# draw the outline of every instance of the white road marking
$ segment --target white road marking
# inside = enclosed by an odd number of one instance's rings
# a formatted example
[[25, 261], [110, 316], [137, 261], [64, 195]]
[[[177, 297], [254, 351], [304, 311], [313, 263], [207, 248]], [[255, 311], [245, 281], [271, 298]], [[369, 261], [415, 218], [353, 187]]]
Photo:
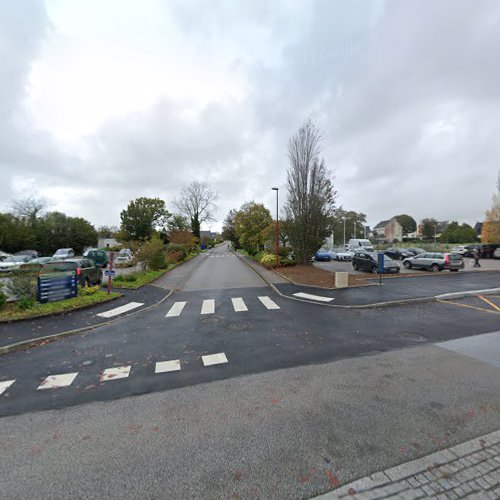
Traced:
[[272, 300], [267, 296], [259, 296], [258, 298], [267, 309], [272, 310], [280, 309], [280, 307]]
[[202, 305], [201, 314], [214, 314], [215, 312], [215, 300], [213, 299], [206, 299], [208, 300], [204, 300]]
[[228, 363], [227, 357], [226, 357], [225, 353], [216, 353], [218, 354], [214, 354], [202, 356], [202, 359], [204, 366], [210, 366], [219, 364]]
[[185, 301], [181, 302], [175, 302], [170, 309], [166, 315], [166, 317], [175, 317], [180, 316], [184, 307], [185, 307], [186, 303]]
[[45, 378], [38, 387], [37, 390], [57, 388], [65, 387], [71, 385], [74, 380], [78, 374], [78, 372], [74, 372], [76, 373], [71, 373], [55, 375], [52, 375]]
[[15, 381], [15, 379], [13, 380], [1, 381], [0, 384], [0, 395], [4, 393]]
[[167, 372], [178, 371], [181, 369], [180, 360], [172, 360], [168, 361], [165, 361], [157, 362], [155, 368], [155, 373], [163, 373]]
[[104, 370], [100, 376], [100, 380], [101, 382], [105, 381], [118, 379], [122, 378], [126, 378], [130, 375], [131, 366], [120, 366], [122, 367], [109, 368]]
[[141, 306], [145, 304], [141, 303], [135, 302], [131, 302], [129, 303], [124, 305], [98, 314], [96, 315], [104, 318], [108, 318], [113, 317], [136, 308]]
[[335, 299], [329, 297], [319, 296], [311, 294], [303, 293], [304, 292], [293, 293], [294, 296], [307, 299], [325, 302], [330, 302]]
[[231, 298], [232, 303], [235, 311], [236, 312], [248, 311], [248, 309], [245, 304], [242, 298], [240, 297], [238, 298]]

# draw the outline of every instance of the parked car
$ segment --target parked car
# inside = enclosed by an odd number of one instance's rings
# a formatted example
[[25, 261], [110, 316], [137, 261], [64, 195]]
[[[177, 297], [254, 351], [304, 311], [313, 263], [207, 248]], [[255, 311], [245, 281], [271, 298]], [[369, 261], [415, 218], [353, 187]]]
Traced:
[[355, 253], [349, 250], [339, 248], [329, 252], [330, 256], [332, 260], [343, 261], [351, 261], [354, 254]]
[[[378, 273], [378, 253], [374, 252], [366, 252], [362, 251], [360, 252], [356, 252], [352, 259], [352, 265], [354, 270], [367, 271], [367, 272]], [[384, 256], [384, 266], [383, 273], [400, 273], [400, 268], [399, 264], [394, 261], [388, 256]]]
[[38, 258], [32, 259], [27, 262], [20, 265], [19, 268], [21, 270], [32, 270], [39, 269], [43, 268], [44, 265], [50, 262], [54, 261], [53, 257], [40, 257]]
[[329, 251], [323, 250], [319, 250], [315, 255], [314, 260], [317, 261], [330, 261], [331, 259], [331, 257]]
[[11, 256], [11, 254], [1, 251], [0, 252], [0, 262], [7, 258], [7, 257]]
[[53, 258], [56, 259], [63, 259], [72, 258], [75, 256], [74, 251], [72, 248], [60, 248], [54, 253]]
[[91, 259], [85, 258], [80, 259], [75, 259], [57, 260], [50, 262], [43, 266], [43, 272], [49, 272], [76, 271], [79, 283], [82, 287], [87, 286], [92, 286], [101, 283], [102, 279], [101, 270]]
[[414, 254], [406, 250], [407, 249], [387, 248], [389, 249], [384, 250], [384, 254], [392, 259], [398, 260], [402, 260], [405, 258], [413, 256]]
[[465, 246], [461, 245], [458, 246], [452, 249], [452, 253], [457, 253], [463, 256], [467, 253], [467, 249]]
[[411, 253], [413, 255], [418, 255], [426, 252], [427, 251], [421, 248], [415, 247], [410, 248], [406, 249], [406, 251]]
[[406, 259], [402, 262], [406, 269], [419, 269], [430, 270], [434, 272], [445, 270], [449, 270], [453, 272], [458, 272], [459, 270], [464, 268], [464, 262], [462, 256], [456, 253], [433, 253], [430, 252], [424, 253]]
[[498, 248], [494, 250], [493, 254], [493, 258], [496, 259], [500, 259], [500, 248]]
[[133, 254], [131, 250], [127, 248], [123, 248], [125, 249], [121, 249], [115, 257], [114, 262], [118, 264], [127, 263], [128, 263], [133, 260]]
[[463, 255], [466, 257], [474, 257], [474, 249], [478, 250], [481, 258], [493, 258], [494, 252], [500, 245], [496, 244], [477, 244], [473, 245], [465, 245], [466, 253]]
[[40, 255], [39, 254], [36, 250], [24, 250], [17, 252], [13, 255], [18, 256], [29, 256], [30, 259], [36, 258]]
[[0, 272], [7, 272], [11, 271], [18, 270], [22, 264], [28, 262], [30, 259], [29, 255], [14, 255], [7, 257], [2, 261], [0, 263]]
[[350, 239], [347, 245], [347, 249], [351, 250], [354, 252], [356, 252], [360, 250], [363, 250], [367, 252], [373, 252], [374, 248], [371, 242], [367, 239]]
[[84, 252], [83, 256], [90, 259], [94, 261], [98, 267], [105, 268], [109, 264], [108, 254], [106, 251], [97, 249], [89, 249]]

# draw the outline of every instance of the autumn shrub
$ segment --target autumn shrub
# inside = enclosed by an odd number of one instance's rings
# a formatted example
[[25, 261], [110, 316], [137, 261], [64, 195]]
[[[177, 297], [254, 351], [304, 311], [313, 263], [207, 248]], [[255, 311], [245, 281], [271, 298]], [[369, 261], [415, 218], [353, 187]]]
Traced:
[[188, 251], [188, 250], [185, 245], [176, 243], [169, 243], [167, 246], [167, 258], [170, 260], [170, 257], [168, 257], [171, 254], [180, 254], [181, 256], [177, 261], [183, 260], [187, 257]]
[[147, 267], [152, 270], [158, 270], [165, 266], [166, 258], [165, 260], [166, 254], [164, 245], [161, 239], [155, 234], [150, 240], [144, 243], [139, 250], [137, 257], [142, 264], [144, 271]]

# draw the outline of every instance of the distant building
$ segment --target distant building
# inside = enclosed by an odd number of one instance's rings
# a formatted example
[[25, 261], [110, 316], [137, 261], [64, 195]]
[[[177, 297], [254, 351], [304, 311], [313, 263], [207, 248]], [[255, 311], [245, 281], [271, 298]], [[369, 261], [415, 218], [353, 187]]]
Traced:
[[114, 238], [109, 238], [100, 237], [99, 236], [97, 248], [106, 248], [113, 247], [118, 245], [122, 245]]
[[200, 231], [200, 239], [204, 238], [208, 238], [215, 239], [220, 235], [218, 233], [210, 231]]
[[394, 216], [393, 218], [379, 222], [373, 229], [373, 239], [381, 241], [393, 242], [394, 240], [399, 241], [403, 241], [403, 229], [401, 225]]

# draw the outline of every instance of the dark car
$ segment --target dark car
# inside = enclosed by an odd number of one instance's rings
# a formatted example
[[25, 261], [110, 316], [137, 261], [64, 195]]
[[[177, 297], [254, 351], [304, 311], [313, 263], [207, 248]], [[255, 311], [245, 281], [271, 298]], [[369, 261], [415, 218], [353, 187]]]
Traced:
[[315, 255], [314, 260], [319, 261], [330, 261], [331, 259], [331, 254], [327, 251], [323, 250], [319, 250]]
[[464, 262], [462, 256], [457, 253], [446, 253], [426, 252], [413, 257], [407, 258], [402, 262], [406, 269], [419, 269], [430, 270], [434, 272], [445, 270], [449, 270], [453, 272], [458, 272], [458, 270], [464, 268]]
[[493, 258], [494, 251], [500, 246], [497, 244], [477, 244], [473, 245], [465, 245], [465, 252], [464, 257], [474, 257], [474, 249], [477, 249], [481, 258]]
[[[356, 252], [352, 259], [353, 270], [357, 270], [364, 271], [375, 273], [379, 273], [378, 264], [378, 254], [374, 252]], [[383, 273], [400, 273], [400, 266], [388, 256], [384, 256], [384, 266]]]
[[389, 248], [385, 250], [384, 249], [384, 254], [392, 259], [398, 260], [402, 260], [405, 258], [410, 257], [415, 254], [404, 249], [390, 248]]
[[418, 255], [426, 252], [424, 249], [415, 247], [412, 247], [405, 250], [413, 255]]
[[90, 259], [84, 258], [82, 259], [65, 259], [65, 260], [49, 262], [43, 266], [43, 272], [53, 272], [76, 271], [79, 283], [82, 287], [87, 286], [91, 286], [102, 283], [101, 269]]
[[108, 263], [109, 263], [108, 254], [106, 251], [97, 249], [90, 249], [84, 252], [83, 256], [94, 261], [97, 266], [103, 268], [107, 267]]

